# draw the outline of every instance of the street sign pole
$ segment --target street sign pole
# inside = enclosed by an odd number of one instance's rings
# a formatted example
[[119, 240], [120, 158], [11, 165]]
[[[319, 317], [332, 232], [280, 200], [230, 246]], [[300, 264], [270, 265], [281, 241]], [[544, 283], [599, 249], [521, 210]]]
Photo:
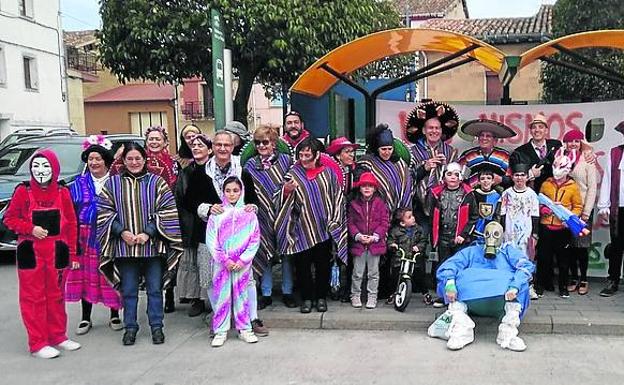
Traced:
[[224, 38], [222, 18], [218, 10], [212, 8], [211, 13], [212, 41], [212, 70], [213, 92], [213, 107], [215, 122], [215, 131], [222, 130], [226, 124], [225, 101], [225, 95], [224, 54], [225, 39]]

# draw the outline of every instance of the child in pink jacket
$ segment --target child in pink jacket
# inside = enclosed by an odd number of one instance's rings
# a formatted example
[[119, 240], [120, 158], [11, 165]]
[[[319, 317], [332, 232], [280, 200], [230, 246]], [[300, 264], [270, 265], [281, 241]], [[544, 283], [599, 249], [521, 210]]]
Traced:
[[368, 268], [368, 279], [366, 308], [372, 309], [376, 308], [379, 282], [379, 266], [380, 256], [386, 253], [386, 239], [389, 226], [389, 211], [386, 204], [377, 192], [378, 182], [373, 174], [365, 171], [360, 177], [354, 187], [359, 188], [358, 196], [350, 202], [348, 210], [348, 228], [349, 234], [352, 239], [350, 250], [353, 257], [354, 268], [352, 277], [351, 298], [352, 307], [362, 308], [361, 293], [362, 278], [366, 268]]

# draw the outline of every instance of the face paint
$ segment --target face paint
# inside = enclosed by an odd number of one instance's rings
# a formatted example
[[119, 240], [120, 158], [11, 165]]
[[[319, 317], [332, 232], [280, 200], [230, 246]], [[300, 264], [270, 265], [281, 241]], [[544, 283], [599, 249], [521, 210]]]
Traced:
[[491, 222], [486, 225], [484, 237], [485, 241], [485, 257], [488, 259], [494, 259], [496, 256], [496, 254], [502, 243], [503, 231], [503, 227], [497, 222]]
[[48, 183], [52, 177], [52, 168], [50, 163], [47, 158], [43, 157], [37, 157], [32, 160], [31, 166], [31, 175], [38, 183], [43, 185]]

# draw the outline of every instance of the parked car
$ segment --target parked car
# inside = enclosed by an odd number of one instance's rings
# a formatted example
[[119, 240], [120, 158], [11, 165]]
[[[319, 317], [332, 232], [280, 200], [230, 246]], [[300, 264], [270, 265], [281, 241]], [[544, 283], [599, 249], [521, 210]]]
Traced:
[[[16, 235], [4, 226], [2, 219], [16, 186], [20, 183], [30, 179], [30, 160], [37, 150], [45, 148], [52, 149], [58, 156], [61, 169], [59, 180], [68, 185], [72, 183], [77, 175], [83, 172], [86, 166], [80, 156], [83, 150], [82, 145], [86, 138], [86, 136], [54, 134], [50, 135], [22, 137], [4, 147], [0, 148], [0, 250], [14, 250], [16, 246]], [[107, 135], [113, 144], [113, 152], [125, 143], [138, 142], [144, 145], [144, 138], [139, 136], [127, 134]]]
[[72, 129], [68, 128], [22, 128], [14, 131], [4, 138], [0, 143], [0, 150], [10, 145], [17, 143], [18, 141], [30, 138], [46, 136], [76, 136], [80, 135]]

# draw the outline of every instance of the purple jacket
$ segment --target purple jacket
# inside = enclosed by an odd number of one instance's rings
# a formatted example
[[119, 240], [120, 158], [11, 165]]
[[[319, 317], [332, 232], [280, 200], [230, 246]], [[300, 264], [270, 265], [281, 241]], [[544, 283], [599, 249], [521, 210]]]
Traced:
[[[368, 249], [372, 255], [382, 255], [386, 253], [386, 239], [389, 226], [389, 211], [385, 202], [376, 193], [371, 200], [367, 202], [358, 193], [358, 197], [350, 202], [348, 210], [348, 231], [353, 240], [351, 243], [350, 251], [353, 256], [360, 256]], [[364, 235], [372, 235], [376, 234], [379, 238], [379, 241], [366, 245], [362, 244], [361, 242], [355, 241], [355, 237], [358, 233]]]

